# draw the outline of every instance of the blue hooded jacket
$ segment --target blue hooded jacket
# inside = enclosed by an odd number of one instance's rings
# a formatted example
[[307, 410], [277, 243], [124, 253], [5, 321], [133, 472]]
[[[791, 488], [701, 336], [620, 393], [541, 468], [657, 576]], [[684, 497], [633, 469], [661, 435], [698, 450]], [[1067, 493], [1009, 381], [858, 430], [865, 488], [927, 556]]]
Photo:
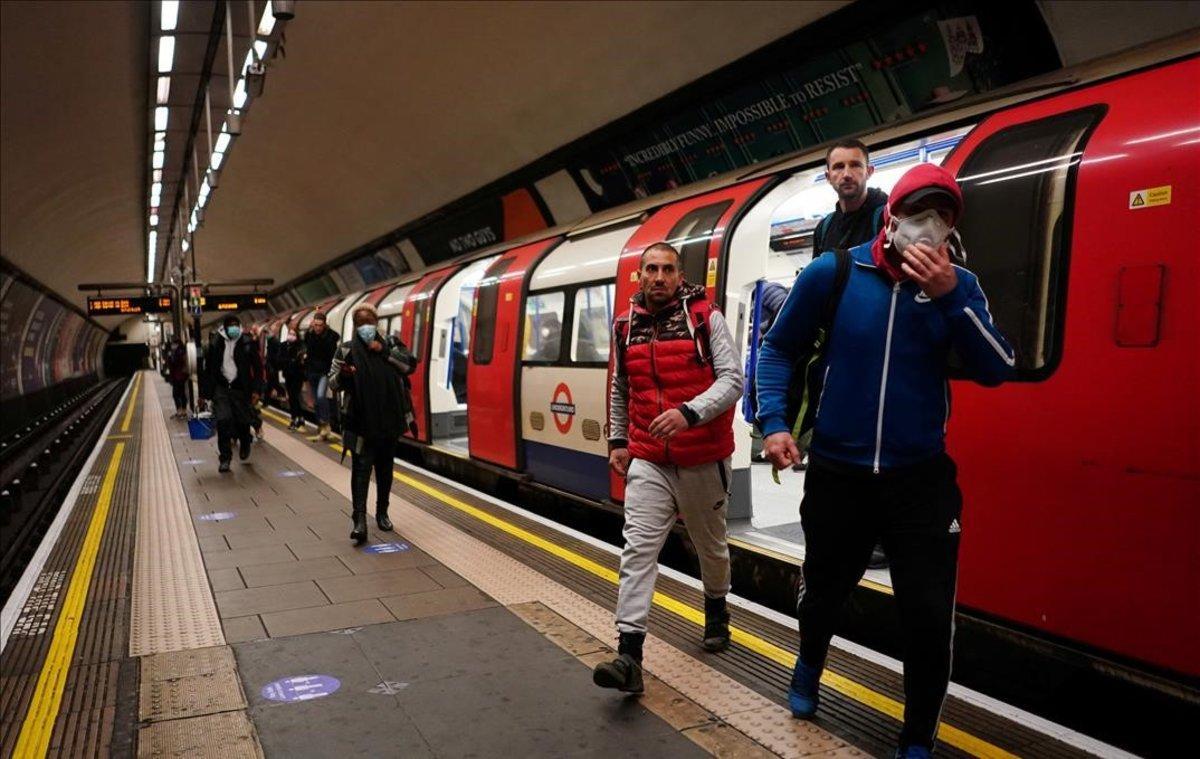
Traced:
[[[851, 268], [827, 347], [824, 387], [817, 409], [811, 452], [818, 457], [872, 469], [875, 473], [920, 462], [944, 451], [945, 430], [951, 409], [947, 361], [952, 348], [962, 360], [967, 376], [983, 385], [997, 385], [1011, 376], [1015, 362], [1014, 352], [994, 324], [985, 297], [974, 274], [959, 266], [956, 289], [931, 301], [911, 279], [896, 283], [876, 266], [870, 242], [851, 249]], [[800, 273], [781, 311], [764, 340], [757, 364], [758, 414], [764, 436], [787, 430], [786, 395], [795, 355], [814, 341], [835, 276], [836, 256], [822, 255]]]

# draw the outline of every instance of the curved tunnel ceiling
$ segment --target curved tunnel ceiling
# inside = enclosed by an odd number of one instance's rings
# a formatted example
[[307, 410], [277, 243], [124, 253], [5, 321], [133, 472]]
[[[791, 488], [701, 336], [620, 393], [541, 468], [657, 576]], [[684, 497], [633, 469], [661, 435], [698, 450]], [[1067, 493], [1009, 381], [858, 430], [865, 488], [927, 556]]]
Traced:
[[[839, 2], [402, 3], [363, 2], [297, 3], [297, 17], [286, 29], [286, 56], [270, 63], [264, 95], [254, 101], [195, 240], [201, 278], [268, 277], [284, 282], [364, 242], [410, 221], [840, 7]], [[74, 285], [84, 279], [140, 279], [144, 271], [145, 114], [149, 39], [146, 6], [129, 3], [4, 3], [3, 8], [3, 255], [75, 303], [84, 303]]]

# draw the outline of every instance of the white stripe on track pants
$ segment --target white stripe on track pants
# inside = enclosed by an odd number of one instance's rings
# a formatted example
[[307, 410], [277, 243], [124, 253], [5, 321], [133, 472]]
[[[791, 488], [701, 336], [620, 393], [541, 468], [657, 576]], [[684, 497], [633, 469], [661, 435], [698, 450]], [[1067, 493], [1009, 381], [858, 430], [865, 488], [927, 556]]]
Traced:
[[616, 616], [618, 632], [645, 632], [658, 572], [658, 555], [676, 519], [681, 516], [699, 557], [703, 584], [706, 595], [713, 598], [724, 597], [730, 589], [730, 562], [727, 542], [726, 519], [731, 471], [729, 459], [692, 467], [661, 465], [634, 458], [629, 467], [625, 495], [624, 549], [621, 556], [619, 592]]

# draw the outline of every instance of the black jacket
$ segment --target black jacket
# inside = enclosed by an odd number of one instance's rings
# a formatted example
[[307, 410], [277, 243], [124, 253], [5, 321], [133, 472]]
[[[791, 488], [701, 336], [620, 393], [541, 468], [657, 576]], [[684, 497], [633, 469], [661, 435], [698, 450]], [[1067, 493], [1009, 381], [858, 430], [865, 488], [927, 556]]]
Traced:
[[325, 374], [329, 372], [331, 364], [338, 347], [340, 338], [339, 334], [327, 325], [324, 331], [320, 336], [310, 327], [304, 337], [307, 353], [305, 373], [310, 375]]
[[823, 252], [839, 248], [848, 249], [874, 239], [878, 233], [882, 217], [882, 210], [888, 199], [887, 194], [877, 188], [869, 188], [866, 200], [861, 208], [847, 214], [837, 206], [833, 212], [822, 219], [814, 230], [813, 245], [813, 256], [818, 256]]
[[304, 360], [306, 348], [304, 341], [298, 339], [294, 341], [282, 341], [279, 350], [279, 354], [277, 359], [280, 363], [278, 368], [282, 370], [286, 381], [303, 381], [305, 371], [304, 366]]
[[259, 370], [261, 366], [256, 347], [251, 338], [243, 334], [238, 340], [234, 350], [233, 358], [237, 373], [233, 382], [228, 382], [222, 371], [226, 338], [215, 331], [205, 352], [205, 359], [201, 385], [201, 397], [212, 400], [216, 388], [221, 387], [237, 389], [247, 393], [258, 392], [261, 380]]
[[[378, 352], [370, 351], [358, 336], [340, 345], [329, 372], [330, 388], [339, 395], [339, 412], [344, 433], [373, 439], [388, 438], [396, 439], [413, 429], [415, 420], [408, 377], [415, 369], [416, 361], [405, 345], [393, 336], [385, 337], [385, 350]], [[353, 374], [347, 370], [353, 366]]]

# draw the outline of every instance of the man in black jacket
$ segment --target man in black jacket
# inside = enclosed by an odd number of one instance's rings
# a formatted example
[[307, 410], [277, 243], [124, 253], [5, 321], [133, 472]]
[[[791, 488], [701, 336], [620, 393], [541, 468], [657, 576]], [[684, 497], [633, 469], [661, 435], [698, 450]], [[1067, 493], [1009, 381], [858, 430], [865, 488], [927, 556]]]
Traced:
[[318, 434], [315, 439], [324, 441], [330, 439], [329, 414], [328, 401], [326, 397], [328, 386], [327, 380], [334, 355], [338, 348], [340, 336], [327, 325], [326, 316], [323, 312], [316, 312], [304, 337], [306, 348], [305, 373], [314, 397], [314, 405], [318, 426]]
[[367, 539], [366, 504], [372, 470], [376, 480], [376, 518], [379, 529], [386, 532], [394, 528], [388, 516], [396, 444], [399, 437], [415, 428], [407, 377], [415, 369], [415, 358], [397, 338], [380, 334], [377, 327], [378, 317], [374, 306], [362, 303], [353, 312], [354, 334], [340, 346], [332, 362], [329, 377], [330, 387], [341, 396], [339, 407], [343, 430], [343, 447], [352, 454], [352, 540], [359, 545]]
[[232, 441], [236, 438], [239, 442], [239, 458], [244, 461], [249, 457], [252, 443], [251, 427], [254, 417], [252, 405], [258, 401], [259, 365], [256, 352], [249, 337], [243, 334], [239, 318], [230, 314], [223, 320], [222, 327], [214, 332], [205, 355], [205, 381], [202, 388], [202, 396], [211, 402], [217, 429], [220, 472], [229, 472], [232, 455]]
[[814, 258], [827, 251], [839, 248], [847, 249], [875, 239], [881, 227], [883, 211], [888, 199], [887, 194], [877, 188], [867, 188], [867, 182], [873, 174], [866, 145], [857, 139], [846, 139], [836, 143], [828, 150], [826, 158], [826, 180], [839, 196], [834, 211], [823, 218], [814, 230], [813, 253]]
[[291, 419], [289, 429], [293, 431], [301, 431], [304, 427], [304, 419], [301, 399], [305, 377], [304, 372], [305, 345], [295, 331], [288, 334], [287, 340], [282, 343], [279, 353]]

